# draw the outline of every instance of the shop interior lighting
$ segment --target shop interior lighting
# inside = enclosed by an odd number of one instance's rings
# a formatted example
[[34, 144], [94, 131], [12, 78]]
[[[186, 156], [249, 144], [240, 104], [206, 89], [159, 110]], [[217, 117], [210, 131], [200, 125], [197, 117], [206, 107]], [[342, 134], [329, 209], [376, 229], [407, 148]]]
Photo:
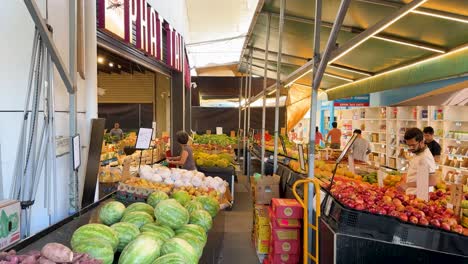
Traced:
[[114, 64], [111, 62], [109, 62], [108, 66], [109, 64], [109, 67], [114, 67]]
[[98, 57], [97, 59], [98, 63], [102, 64], [103, 62], [104, 64], [104, 58], [102, 57]]
[[276, 89], [275, 89], [271, 91], [267, 94], [270, 95], [271, 95], [275, 93], [276, 91]]
[[121, 69], [122, 67], [119, 63], [117, 66], [118, 69]]
[[307, 74], [313, 71], [311, 70], [313, 69], [309, 69], [309, 70], [305, 72], [298, 77], [292, 81], [285, 85], [285, 87], [289, 87], [290, 86], [303, 77]]
[[344, 67], [342, 67], [334, 65], [328, 65], [328, 67], [335, 68], [341, 70], [350, 72], [359, 74], [367, 76], [372, 76], [372, 74], [361, 71], [351, 69]]
[[424, 15], [428, 16], [435, 17], [448, 20], [464, 23], [467, 23], [468, 25], [468, 19], [464, 19], [456, 17], [444, 15], [428, 12], [423, 11], [419, 10], [413, 10], [412, 13]]
[[373, 37], [400, 19], [420, 6], [427, 2], [429, 0], [424, 0], [426, 1], [421, 1], [420, 3], [416, 4], [407, 10], [403, 12], [396, 17], [380, 27], [371, 34], [363, 38], [337, 56], [333, 58], [328, 61], [328, 65], [334, 62], [344, 56], [348, 53], [353, 50], [364, 42]]
[[355, 80], [351, 79], [344, 77], [333, 74], [328, 73], [324, 73], [324, 75], [334, 78], [343, 80], [349, 82], [355, 82], [353, 81]]
[[392, 39], [387, 38], [378, 36], [373, 36], [373, 38], [385, 41], [399, 44], [409, 46], [418, 48], [422, 49], [439, 53], [446, 53], [446, 51], [441, 49], [432, 48], [427, 46], [413, 44], [408, 42]]

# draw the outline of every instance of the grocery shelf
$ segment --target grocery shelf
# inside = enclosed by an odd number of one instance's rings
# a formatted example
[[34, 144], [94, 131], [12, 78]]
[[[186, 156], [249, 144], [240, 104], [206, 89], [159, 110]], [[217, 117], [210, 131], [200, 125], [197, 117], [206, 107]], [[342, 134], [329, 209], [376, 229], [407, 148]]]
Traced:
[[452, 154], [444, 153], [442, 154], [453, 158], [468, 158], [468, 155], [456, 154]]
[[462, 171], [468, 171], [468, 168], [464, 167], [456, 167], [444, 165], [439, 165], [439, 166], [448, 168], [457, 170]]
[[368, 131], [363, 131], [363, 133], [375, 133], [382, 134], [386, 134], [386, 132], [371, 131], [366, 130]]
[[443, 139], [457, 141], [464, 142], [468, 142], [468, 139], [464, 140], [462, 139], [448, 138], [446, 137]]

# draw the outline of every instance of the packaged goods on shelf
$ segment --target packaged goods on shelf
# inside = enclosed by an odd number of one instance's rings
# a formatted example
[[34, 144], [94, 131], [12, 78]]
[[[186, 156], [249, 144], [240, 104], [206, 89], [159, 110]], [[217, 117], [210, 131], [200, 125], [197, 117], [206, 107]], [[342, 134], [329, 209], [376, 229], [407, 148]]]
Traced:
[[269, 254], [270, 238], [271, 234], [270, 221], [268, 211], [268, 207], [263, 205], [255, 205], [254, 209], [254, 213], [255, 217], [254, 218], [253, 239], [257, 253], [260, 254]]

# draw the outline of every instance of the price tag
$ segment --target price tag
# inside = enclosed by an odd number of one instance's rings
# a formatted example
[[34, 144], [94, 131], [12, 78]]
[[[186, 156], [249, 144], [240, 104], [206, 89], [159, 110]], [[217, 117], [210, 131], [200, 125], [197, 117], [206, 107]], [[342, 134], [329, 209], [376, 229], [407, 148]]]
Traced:
[[462, 123], [460, 122], [456, 122], [456, 126], [459, 127], [463, 126], [462, 125]]

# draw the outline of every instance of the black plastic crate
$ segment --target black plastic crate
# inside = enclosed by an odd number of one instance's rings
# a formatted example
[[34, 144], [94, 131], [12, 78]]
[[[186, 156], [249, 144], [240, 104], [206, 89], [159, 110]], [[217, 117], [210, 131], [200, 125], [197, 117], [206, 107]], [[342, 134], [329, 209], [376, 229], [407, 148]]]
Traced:
[[425, 227], [404, 222], [396, 218], [389, 216], [372, 214], [368, 212], [355, 210], [344, 206], [336, 199], [327, 192], [326, 196], [322, 204], [322, 213], [321, 217], [336, 230], [341, 233], [398, 244], [425, 248], [430, 250], [439, 251], [464, 256], [468, 256], [468, 237], [458, 234], [430, 227]]

